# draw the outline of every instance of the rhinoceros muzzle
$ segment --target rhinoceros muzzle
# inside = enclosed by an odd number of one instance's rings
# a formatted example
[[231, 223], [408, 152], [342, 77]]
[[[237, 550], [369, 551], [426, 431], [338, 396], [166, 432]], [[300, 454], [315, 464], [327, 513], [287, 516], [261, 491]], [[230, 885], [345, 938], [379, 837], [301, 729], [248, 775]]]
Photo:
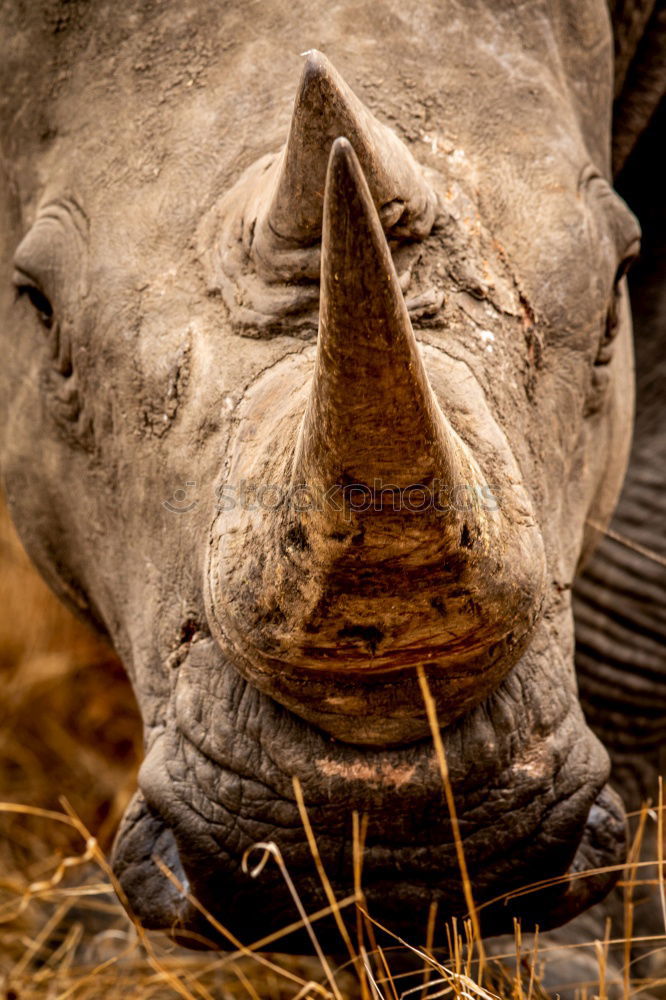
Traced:
[[[220, 509], [212, 526], [206, 587], [209, 621], [224, 651], [246, 678], [296, 712], [341, 739], [370, 744], [392, 744], [422, 738], [428, 731], [415, 668], [424, 668], [436, 698], [440, 722], [445, 725], [484, 699], [511, 669], [528, 642], [543, 605], [545, 571], [543, 543], [519, 469], [477, 383], [462, 362], [416, 340], [388, 240], [422, 235], [435, 223], [435, 197], [419, 167], [394, 134], [378, 123], [345, 86], [321, 56], [310, 56], [296, 105], [289, 142], [277, 164], [266, 214], [258, 210], [255, 231], [261, 260], [281, 258], [284, 247], [308, 246], [321, 235], [318, 346], [289, 355], [250, 385], [237, 414], [237, 430], [222, 482], [250, 484], [266, 502]], [[386, 232], [376, 205], [400, 206], [400, 221]], [[316, 163], [325, 169], [323, 206]], [[310, 150], [316, 165], [310, 170], [305, 161]], [[345, 127], [353, 141], [335, 134]]]
[[[293, 778], [300, 780], [321, 859], [339, 901], [353, 893], [356, 849], [352, 811], [369, 819], [363, 854], [363, 899], [375, 919], [406, 937], [425, 922], [434, 899], [441, 915], [465, 914], [465, 901], [449, 816], [432, 740], [388, 749], [339, 743], [276, 703], [226, 664], [211, 637], [195, 641], [178, 672], [169, 724], [152, 734], [139, 778], [140, 789], [117, 835], [113, 864], [133, 911], [149, 926], [165, 929], [189, 945], [229, 946], [229, 933], [247, 944], [291, 925], [298, 914], [279, 868], [270, 862], [259, 877], [252, 878], [242, 860], [257, 842], [277, 842], [308, 913], [313, 913], [327, 905], [294, 796]], [[570, 710], [565, 692], [554, 688], [549, 711], [540, 716], [538, 738], [519, 721], [529, 712], [526, 696], [532, 665], [521, 662], [494, 697], [442, 731], [474, 896], [484, 934], [511, 932], [514, 917], [521, 917], [525, 930], [537, 922], [542, 929], [564, 922], [604, 896], [615, 880], [625, 847], [623, 805], [605, 783], [609, 767], [602, 747], [581, 724], [578, 709]], [[341, 939], [333, 919], [316, 923], [317, 938], [332, 952], [341, 952]], [[279, 937], [272, 947], [282, 950], [308, 950], [308, 940], [303, 933]], [[210, 911], [222, 922], [227, 937], [204, 914]], [[164, 876], [164, 864], [181, 884]], [[353, 908], [343, 914], [353, 922]]]

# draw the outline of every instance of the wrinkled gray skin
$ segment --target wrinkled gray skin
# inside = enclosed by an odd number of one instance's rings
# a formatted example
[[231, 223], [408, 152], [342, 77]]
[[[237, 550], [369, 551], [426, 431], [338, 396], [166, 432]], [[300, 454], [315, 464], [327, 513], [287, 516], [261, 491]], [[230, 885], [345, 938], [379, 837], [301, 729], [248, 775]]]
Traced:
[[[236, 409], [252, 380], [311, 344], [286, 332], [268, 337], [239, 336], [206, 268], [201, 225], [245, 168], [284, 143], [303, 50], [321, 48], [377, 115], [397, 129], [419, 161], [437, 171], [440, 197], [455, 189], [479, 215], [464, 222], [451, 206], [451, 246], [435, 235], [423, 243], [425, 258], [438, 266], [446, 313], [415, 326], [418, 341], [467, 366], [508, 442], [533, 506], [546, 556], [548, 585], [539, 623], [525, 652], [497, 690], [442, 731], [476, 900], [483, 904], [526, 883], [573, 869], [610, 865], [624, 858], [623, 808], [608, 787], [609, 757], [584, 720], [574, 681], [571, 587], [582, 552], [592, 548], [616, 501], [629, 449], [633, 378], [626, 290], [616, 278], [635, 249], [636, 221], [609, 187], [612, 30], [603, 4], [343, 4], [273, 3], [252, 6], [205, 4], [52, 4], [42, 13], [5, 4], [2, 103], [2, 328], [5, 346], [1, 385], [3, 482], [16, 524], [35, 563], [62, 598], [108, 633], [127, 666], [144, 717], [146, 753], [137, 794], [120, 831], [114, 860], [131, 908], [150, 925], [214, 935], [159, 873], [150, 857], [159, 853], [234, 933], [249, 940], [293, 920], [293, 904], [271, 864], [255, 883], [241, 871], [241, 855], [257, 840], [276, 840], [309, 910], [325, 903], [294, 801], [292, 778], [299, 777], [325, 866], [338, 894], [352, 888], [351, 811], [370, 816], [363, 876], [370, 909], [380, 920], [408, 934], [423, 926], [433, 898], [442, 917], [466, 910], [433, 747], [428, 740], [387, 748], [336, 741], [248, 684], [212, 638], [203, 599], [209, 525]], [[604, 896], [614, 877], [602, 875], [482, 911], [487, 931], [507, 930], [515, 913], [546, 927], [565, 921]], [[41, 219], [19, 263], [52, 304], [55, 321], [45, 330], [25, 293], [18, 302], [10, 285], [11, 261], [19, 241]], [[503, 262], [505, 285], [485, 282], [479, 231]], [[161, 503], [187, 482], [188, 497], [197, 503], [189, 513], [172, 513]]]
[[[662, 188], [666, 161], [663, 138], [666, 121], [666, 104], [661, 106], [618, 179], [618, 188], [641, 220], [643, 231], [641, 258], [632, 270], [629, 279], [635, 335], [636, 371], [636, 408], [633, 444], [625, 484], [609, 530], [612, 534], [603, 539], [575, 586], [576, 664], [582, 706], [591, 725], [608, 750], [612, 761], [611, 783], [620, 791], [627, 811], [633, 813], [632, 830], [638, 828], [638, 816], [645, 803], [659, 803], [658, 778], [663, 775], [666, 734], [666, 539], [664, 529], [666, 485], [666, 437], [664, 433], [664, 400], [666, 396], [666, 216]], [[656, 983], [649, 991], [663, 996], [664, 954], [657, 937], [664, 933], [656, 865], [636, 869], [637, 886], [632, 890], [615, 888], [608, 898], [572, 923], [542, 938], [542, 948], [548, 948], [547, 985], [552, 992], [569, 993], [598, 982], [598, 959], [589, 945], [572, 951], [568, 945], [604, 939], [606, 919], [611, 918], [611, 937], [621, 941], [627, 934], [627, 903], [633, 903], [633, 934], [639, 941], [631, 949], [630, 977]], [[624, 946], [612, 947], [606, 972], [609, 996], [624, 996]], [[656, 813], [651, 813], [646, 823], [640, 857], [646, 863], [658, 857]], [[498, 939], [492, 944], [497, 953], [513, 948], [513, 939]]]
[[[664, 433], [664, 400], [666, 396], [666, 216], [662, 188], [666, 162], [663, 139], [666, 122], [666, 107], [663, 103], [619, 179], [618, 187], [640, 217], [644, 228], [642, 257], [631, 274], [630, 283], [636, 335], [636, 417], [631, 458], [620, 501], [610, 527], [613, 536], [605, 538], [576, 585], [575, 602], [577, 645], [576, 662], [581, 698], [586, 715], [611, 755], [613, 786], [621, 792], [627, 811], [638, 814], [645, 802], [659, 803], [658, 778], [664, 774], [664, 746], [666, 739], [666, 534], [664, 530], [666, 485], [666, 437]], [[616, 889], [603, 905], [595, 908], [576, 926], [577, 939], [600, 937], [606, 916], [613, 917], [612, 937], [624, 938], [627, 900], [632, 900], [634, 933], [638, 939], [663, 934], [663, 916], [656, 884], [657, 866], [638, 869], [635, 877], [644, 882], [632, 891]], [[654, 981], [664, 978], [664, 951], [648, 940], [633, 949], [632, 975]], [[564, 959], [551, 978], [591, 979], [594, 962], [589, 954], [572, 976], [571, 962]], [[652, 813], [645, 827], [642, 860], [653, 861], [658, 857], [656, 816]], [[615, 981], [615, 996], [622, 993], [620, 948], [611, 961], [610, 975]], [[566, 927], [557, 936], [566, 936]]]

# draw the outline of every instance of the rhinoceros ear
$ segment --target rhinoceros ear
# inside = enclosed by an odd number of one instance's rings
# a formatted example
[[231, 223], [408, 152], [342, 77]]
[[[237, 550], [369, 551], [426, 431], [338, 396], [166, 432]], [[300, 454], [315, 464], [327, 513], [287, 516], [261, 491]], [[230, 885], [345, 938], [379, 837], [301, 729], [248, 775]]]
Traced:
[[392, 483], [403, 489], [414, 483], [428, 483], [438, 475], [449, 481], [467, 481], [480, 475], [446, 421], [433, 394], [417, 344], [386, 238], [367, 181], [349, 140], [339, 137], [333, 144], [326, 182], [322, 244], [320, 318], [317, 359], [308, 406], [303, 420], [294, 467], [296, 478], [327, 488], [331, 483], [350, 480], [372, 486], [374, 480]]
[[313, 49], [307, 56], [295, 102], [288, 140], [283, 151], [274, 195], [268, 211], [268, 222], [273, 233], [285, 240], [300, 244], [314, 243], [321, 235], [325, 178], [331, 146], [337, 137], [346, 136], [359, 159], [384, 228], [397, 236], [419, 239], [428, 234], [434, 222], [437, 206], [436, 197], [425, 179], [422, 169], [396, 134], [377, 119], [356, 96], [323, 54]]

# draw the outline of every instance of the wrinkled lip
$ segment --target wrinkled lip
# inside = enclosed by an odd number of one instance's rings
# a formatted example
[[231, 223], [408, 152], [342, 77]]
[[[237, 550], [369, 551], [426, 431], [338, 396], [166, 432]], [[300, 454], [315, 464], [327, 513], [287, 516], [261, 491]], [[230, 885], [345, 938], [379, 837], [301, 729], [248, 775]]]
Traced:
[[[246, 947], [260, 946], [263, 937], [273, 937], [266, 950], [297, 954], [312, 953], [312, 942], [302, 928], [283, 935], [282, 931], [299, 920], [295, 904], [290, 912], [280, 906], [270, 915], [274, 885], [253, 884], [247, 875], [245, 906], [241, 898], [233, 907], [214, 905], [196, 877], [191, 879], [183, 866], [173, 831], [138, 792], [114, 845], [113, 865], [132, 912], [149, 929], [164, 931], [184, 946], [208, 949], [230, 949], [236, 940]], [[616, 883], [625, 853], [624, 811], [617, 795], [606, 785], [593, 803], [572, 863], [561, 876], [516, 889], [502, 898], [482, 903], [477, 910], [484, 937], [513, 933], [515, 919], [519, 919], [525, 932], [538, 926], [543, 932], [567, 922], [602, 900]], [[416, 945], [416, 933], [429, 909], [424, 899], [421, 913], [409, 898], [405, 906], [400, 883], [379, 888], [394, 905], [383, 905], [371, 887], [363, 901], [371, 916], [391, 932]], [[343, 953], [343, 944], [339, 929], [331, 917], [325, 917], [314, 924], [320, 945], [331, 954]], [[356, 911], [353, 905], [341, 911], [351, 936], [355, 933]], [[312, 914], [327, 904], [321, 897], [308, 911]], [[196, 899], [213, 917], [212, 922], [192, 899]], [[171, 880], [163, 874], [164, 865], [174, 874]], [[340, 901], [345, 895], [338, 890], [337, 896]], [[435, 883], [430, 894], [436, 898]], [[220, 925], [229, 932], [221, 934]]]
[[572, 862], [561, 877], [554, 876], [550, 885], [546, 879], [512, 893], [506, 900], [487, 906], [488, 914], [482, 918], [490, 934], [506, 933], [507, 929], [499, 907], [508, 911], [521, 919], [524, 929], [533, 929], [538, 925], [540, 929], [547, 930], [565, 923], [604, 899], [618, 880], [626, 852], [626, 817], [621, 799], [609, 785], [605, 785], [590, 808], [580, 841]]
[[[208, 947], [230, 946], [198, 909], [158, 868], [153, 856], [159, 856], [182, 884], [244, 945], [280, 930], [299, 918], [295, 904], [277, 867], [271, 861], [256, 880], [242, 870], [242, 855], [258, 841], [277, 842], [306, 910], [311, 913], [327, 905], [295, 801], [292, 778], [299, 777], [322, 859], [338, 900], [353, 893], [352, 812], [369, 817], [362, 883], [370, 914], [409, 941], [425, 926], [431, 901], [438, 900], [440, 920], [466, 913], [449, 817], [431, 741], [379, 752], [337, 743], [251, 687], [230, 665], [221, 665], [213, 643], [208, 639], [180, 666], [167, 724], [154, 738], [139, 776], [141, 788], [118, 833], [113, 864], [133, 911], [150, 927], [166, 930], [183, 942]], [[465, 851], [484, 934], [511, 933], [514, 916], [543, 929], [564, 923], [602, 898], [616, 881], [625, 850], [624, 812], [619, 797], [605, 784], [608, 768], [606, 755], [584, 724], [577, 705], [566, 713], [535, 762], [529, 742], [521, 750], [518, 731], [507, 743], [488, 748], [489, 732], [513, 728], [511, 711], [520, 710], [521, 680], [445, 736]], [[340, 951], [340, 935], [332, 919], [316, 924], [322, 945], [333, 953]], [[299, 931], [271, 946], [273, 950], [310, 952], [309, 938]], [[353, 905], [347, 913], [351, 928], [355, 920]], [[456, 746], [462, 747], [463, 760], [456, 760]], [[485, 719], [486, 731], [476, 732]]]

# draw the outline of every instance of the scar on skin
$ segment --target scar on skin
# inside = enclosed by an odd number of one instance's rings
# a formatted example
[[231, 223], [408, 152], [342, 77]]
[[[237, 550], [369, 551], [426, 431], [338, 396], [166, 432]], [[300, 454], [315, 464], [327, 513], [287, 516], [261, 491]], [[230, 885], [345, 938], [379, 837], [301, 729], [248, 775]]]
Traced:
[[330, 759], [319, 759], [317, 763], [318, 769], [328, 778], [343, 778], [349, 781], [359, 781], [381, 785], [391, 784], [396, 788], [400, 788], [410, 783], [414, 777], [416, 770], [416, 764], [399, 766], [387, 760], [376, 766], [364, 762], [348, 763], [340, 762]]

